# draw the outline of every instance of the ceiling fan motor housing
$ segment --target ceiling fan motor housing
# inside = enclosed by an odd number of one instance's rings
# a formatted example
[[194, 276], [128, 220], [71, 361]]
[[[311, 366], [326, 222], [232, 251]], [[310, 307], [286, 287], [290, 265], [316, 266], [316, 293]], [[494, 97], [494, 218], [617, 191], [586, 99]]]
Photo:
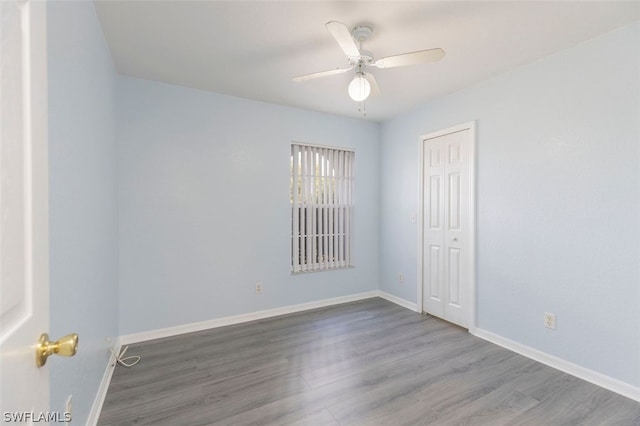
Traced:
[[373, 56], [371, 52], [362, 49], [363, 42], [367, 41], [371, 36], [373, 31], [371, 27], [365, 26], [356, 26], [351, 33], [355, 41], [359, 43], [359, 47], [360, 57], [353, 57], [349, 58], [351, 65], [359, 66], [360, 68], [365, 67], [370, 64], [373, 60]]
[[351, 66], [352, 65], [356, 65], [354, 66], [361, 65], [366, 66], [373, 62], [373, 55], [370, 51], [362, 50], [360, 52], [360, 57], [357, 57], [349, 58]]

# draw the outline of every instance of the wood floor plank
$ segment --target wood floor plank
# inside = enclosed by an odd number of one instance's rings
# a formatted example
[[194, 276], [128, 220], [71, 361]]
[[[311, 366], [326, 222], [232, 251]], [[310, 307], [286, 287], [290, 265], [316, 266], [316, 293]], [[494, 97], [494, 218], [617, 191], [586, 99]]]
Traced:
[[[401, 401], [411, 397], [428, 404], [430, 409], [439, 408], [446, 404], [463, 405], [459, 401], [467, 392], [476, 391], [475, 382], [484, 383], [507, 368], [518, 368], [521, 360], [506, 351], [498, 351], [488, 345], [460, 355], [449, 354], [445, 363], [442, 359], [435, 359], [425, 363], [419, 358], [417, 363], [399, 374], [394, 367], [390, 365], [388, 375], [385, 379], [384, 386], [376, 387], [341, 400], [338, 404], [330, 405], [327, 409], [343, 424], [355, 423], [360, 419], [375, 414], [381, 415], [388, 411], [395, 411], [398, 407], [395, 401]], [[455, 386], [442, 385], [443, 380], [455, 384]], [[424, 391], [429, 391], [429, 399], [425, 399]]]
[[366, 300], [145, 342], [131, 346], [127, 354], [142, 356], [140, 363], [131, 368], [116, 366], [98, 424], [103, 425], [301, 425], [531, 425], [640, 425], [640, 404], [472, 336], [462, 329], [435, 318], [418, 314], [379, 298]]

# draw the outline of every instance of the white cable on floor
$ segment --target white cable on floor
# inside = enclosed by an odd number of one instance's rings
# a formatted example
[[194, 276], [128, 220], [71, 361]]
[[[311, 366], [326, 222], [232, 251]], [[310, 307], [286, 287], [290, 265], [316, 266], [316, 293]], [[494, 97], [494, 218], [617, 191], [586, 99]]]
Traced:
[[[121, 351], [119, 355], [117, 355], [113, 349], [114, 348], [109, 347], [109, 348], [111, 352], [114, 356], [116, 360], [117, 363], [127, 368], [131, 367], [135, 365], [141, 360], [141, 356], [131, 356], [124, 358], [123, 357], [129, 346], [125, 346]], [[134, 361], [129, 363], [127, 363], [127, 361], [133, 359], [134, 359]]]

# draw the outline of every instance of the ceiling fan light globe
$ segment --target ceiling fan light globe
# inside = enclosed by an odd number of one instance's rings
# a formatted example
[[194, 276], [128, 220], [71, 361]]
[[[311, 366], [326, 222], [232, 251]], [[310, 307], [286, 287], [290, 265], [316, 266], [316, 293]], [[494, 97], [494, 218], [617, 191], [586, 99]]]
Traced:
[[348, 92], [351, 99], [357, 102], [361, 102], [368, 98], [371, 92], [371, 86], [368, 80], [362, 75], [357, 75], [351, 82], [348, 87]]

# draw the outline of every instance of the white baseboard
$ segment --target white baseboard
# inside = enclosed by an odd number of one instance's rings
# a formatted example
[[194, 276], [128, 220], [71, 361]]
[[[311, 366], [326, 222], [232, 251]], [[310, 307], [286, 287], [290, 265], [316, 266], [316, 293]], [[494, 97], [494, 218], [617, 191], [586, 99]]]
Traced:
[[[106, 397], [116, 363], [116, 356], [112, 352], [109, 357], [108, 362], [91, 409], [86, 424], [90, 426], [96, 426]], [[117, 338], [113, 346], [113, 350], [115, 354], [119, 354], [122, 346]]]
[[482, 329], [476, 328], [472, 334], [487, 341], [498, 345], [546, 365], [594, 384], [634, 400], [640, 402], [640, 388], [586, 368], [549, 354], [514, 341], [488, 331]]
[[388, 293], [380, 290], [378, 296], [384, 299], [394, 303], [405, 308], [413, 311], [418, 312], [417, 304], [406, 300]]
[[316, 301], [260, 311], [232, 316], [225, 317], [199, 322], [136, 333], [120, 336], [119, 341], [121, 345], [129, 344], [167, 337], [209, 329], [252, 321], [292, 313], [356, 301], [376, 297], [378, 297], [380, 292], [376, 290], [368, 292]]

